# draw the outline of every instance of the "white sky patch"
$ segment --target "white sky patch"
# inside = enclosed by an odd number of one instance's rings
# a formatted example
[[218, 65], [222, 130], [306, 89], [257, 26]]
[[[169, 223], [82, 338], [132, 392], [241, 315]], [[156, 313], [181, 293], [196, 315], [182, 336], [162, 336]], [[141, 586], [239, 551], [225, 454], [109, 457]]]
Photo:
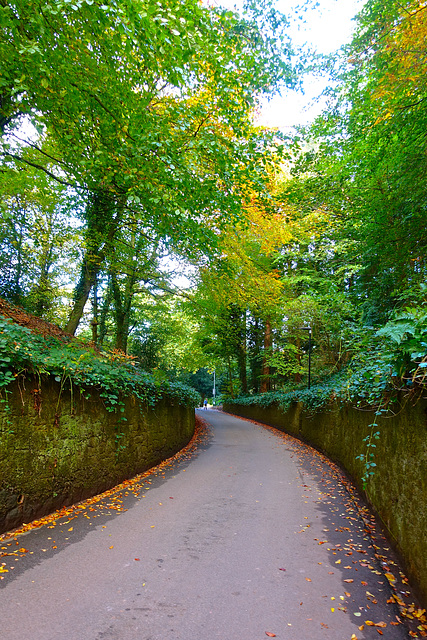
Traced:
[[[297, 19], [295, 13], [291, 26], [291, 34], [295, 51], [307, 46], [321, 54], [327, 54], [332, 53], [351, 40], [355, 25], [354, 18], [363, 6], [365, 0], [319, 0], [319, 8], [308, 11], [304, 14], [304, 22]], [[265, 99], [262, 104], [260, 116], [257, 120], [257, 124], [270, 127], [277, 127], [285, 132], [297, 125], [307, 124], [320, 114], [327, 104], [324, 98], [317, 99], [325, 88], [327, 84], [327, 78], [308, 76], [304, 82], [304, 93], [295, 91], [287, 90], [269, 100]], [[278, 0], [277, 8], [287, 14], [292, 13], [291, 4], [286, 0]]]
[[[344, 44], [350, 42], [355, 25], [354, 18], [364, 5], [365, 0], [318, 0], [317, 7], [303, 11], [297, 9], [299, 3], [294, 0], [276, 0], [275, 7], [290, 18], [291, 23], [290, 32], [295, 52], [306, 46], [322, 54], [328, 54], [337, 50]], [[304, 93], [298, 91], [284, 90], [281, 95], [277, 95], [269, 99], [265, 98], [261, 104], [261, 111], [256, 120], [256, 124], [269, 127], [276, 127], [286, 132], [298, 125], [307, 124], [320, 114], [327, 104], [324, 99], [316, 100], [327, 85], [327, 79], [312, 76], [305, 79], [304, 84]], [[212, 4], [230, 9], [239, 10], [243, 0], [210, 0]]]

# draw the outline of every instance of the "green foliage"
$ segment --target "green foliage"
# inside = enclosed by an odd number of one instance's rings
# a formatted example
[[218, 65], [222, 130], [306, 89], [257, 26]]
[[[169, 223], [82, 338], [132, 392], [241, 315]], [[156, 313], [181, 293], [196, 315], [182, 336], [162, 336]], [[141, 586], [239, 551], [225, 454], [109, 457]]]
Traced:
[[345, 380], [342, 374], [338, 374], [312, 386], [309, 390], [305, 385], [289, 387], [282, 390], [247, 396], [240, 396], [236, 398], [226, 398], [226, 402], [232, 404], [254, 405], [262, 407], [266, 407], [275, 404], [279, 407], [281, 411], [286, 412], [296, 402], [301, 402], [308, 413], [313, 416], [317, 411], [326, 409], [331, 402], [337, 400], [344, 399]]
[[414, 371], [415, 367], [427, 356], [427, 313], [425, 308], [407, 308], [403, 311], [398, 312], [384, 327], [377, 331], [377, 336], [383, 336], [389, 340], [393, 345], [392, 351], [395, 357], [395, 361], [397, 368], [397, 372], [401, 377], [406, 376]]
[[[42, 315], [48, 320], [57, 322], [63, 313], [63, 298], [67, 296], [66, 287], [72, 283], [81, 240], [78, 221], [75, 216], [81, 205], [81, 199], [45, 174], [30, 167], [20, 168], [11, 163], [0, 172], [0, 296], [16, 304], [37, 315]], [[30, 158], [33, 154], [25, 152], [24, 157]]]
[[127, 396], [133, 395], [150, 406], [154, 406], [160, 398], [167, 397], [172, 403], [177, 402], [184, 405], [197, 406], [199, 402], [199, 395], [192, 389], [177, 382], [158, 381], [152, 376], [141, 370], [133, 359], [118, 351], [101, 352], [76, 340], [63, 341], [52, 337], [44, 337], [34, 334], [25, 327], [14, 324], [0, 316], [0, 389], [4, 389], [18, 376], [30, 374], [37, 376], [41, 380], [43, 376], [53, 376], [62, 386], [76, 386], [84, 393], [90, 392], [91, 387], [99, 390], [108, 410], [121, 412], [123, 408], [122, 399]]

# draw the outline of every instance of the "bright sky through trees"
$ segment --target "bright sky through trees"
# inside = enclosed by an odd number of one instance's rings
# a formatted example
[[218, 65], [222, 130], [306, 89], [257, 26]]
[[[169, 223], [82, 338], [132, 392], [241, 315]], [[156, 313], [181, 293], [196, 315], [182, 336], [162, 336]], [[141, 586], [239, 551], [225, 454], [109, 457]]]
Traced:
[[[293, 43], [296, 52], [307, 46], [321, 54], [330, 54], [344, 44], [350, 41], [355, 24], [353, 19], [364, 4], [364, 0], [319, 0], [316, 7], [309, 8], [304, 12], [299, 9], [293, 9], [295, 2], [287, 0], [278, 0], [277, 7], [287, 15], [291, 16], [292, 36]], [[299, 124], [306, 124], [314, 119], [321, 112], [325, 105], [323, 100], [315, 101], [325, 87], [325, 78], [306, 77], [304, 84], [304, 94], [293, 90], [285, 90], [281, 96], [276, 96], [270, 101], [264, 100], [259, 123], [266, 126], [277, 127], [285, 131]]]

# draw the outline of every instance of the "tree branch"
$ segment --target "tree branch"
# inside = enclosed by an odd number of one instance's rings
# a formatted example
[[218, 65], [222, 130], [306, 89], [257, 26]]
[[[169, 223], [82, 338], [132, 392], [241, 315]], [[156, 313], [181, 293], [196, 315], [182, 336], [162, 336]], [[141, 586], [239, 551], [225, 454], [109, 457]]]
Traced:
[[61, 184], [65, 186], [71, 187], [77, 190], [82, 190], [87, 192], [95, 190], [83, 186], [74, 184], [68, 181], [64, 180], [60, 178], [43, 166], [25, 159], [15, 154], [8, 152], [1, 152], [1, 155], [5, 157], [9, 157], [26, 164], [35, 168], [43, 171], [53, 179]]

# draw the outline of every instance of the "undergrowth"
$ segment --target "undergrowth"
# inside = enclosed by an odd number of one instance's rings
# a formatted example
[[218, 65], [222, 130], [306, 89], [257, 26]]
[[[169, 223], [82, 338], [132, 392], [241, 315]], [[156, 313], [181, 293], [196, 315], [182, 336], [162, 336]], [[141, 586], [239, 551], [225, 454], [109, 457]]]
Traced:
[[119, 351], [101, 352], [94, 348], [75, 339], [60, 339], [50, 336], [45, 337], [34, 333], [28, 329], [0, 316], [0, 392], [5, 400], [8, 385], [19, 376], [33, 375], [41, 382], [44, 377], [52, 375], [62, 388], [78, 388], [84, 392], [94, 389], [99, 390], [107, 409], [111, 411], [120, 410], [124, 397], [134, 395], [147, 405], [152, 407], [162, 398], [166, 397], [173, 403], [196, 407], [200, 401], [200, 394], [193, 389], [178, 382], [171, 382], [160, 380], [140, 369], [135, 359]]

